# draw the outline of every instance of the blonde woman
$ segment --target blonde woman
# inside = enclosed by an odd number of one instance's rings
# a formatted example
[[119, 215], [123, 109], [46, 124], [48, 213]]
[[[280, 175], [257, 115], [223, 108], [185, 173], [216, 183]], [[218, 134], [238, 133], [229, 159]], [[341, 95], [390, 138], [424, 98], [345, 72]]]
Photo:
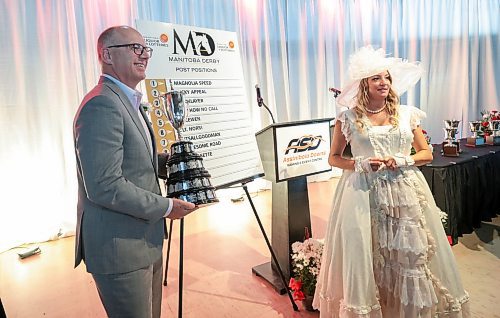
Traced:
[[[387, 58], [383, 49], [375, 50], [369, 46], [361, 49], [351, 56], [349, 63], [350, 83], [345, 87], [337, 99], [340, 104], [350, 108], [339, 115], [335, 126], [329, 159], [329, 163], [344, 170], [335, 194], [325, 240], [324, 252], [313, 305], [320, 310], [321, 317], [397, 318], [428, 317], [469, 317], [468, 294], [464, 291], [454, 258], [441, 222], [442, 213], [436, 205], [425, 179], [417, 167], [433, 160], [419, 122], [426, 114], [415, 107], [399, 105], [399, 96], [418, 81], [422, 74], [422, 68], [416, 63], [411, 63], [395, 58]], [[347, 143], [351, 144], [352, 160], [341, 156]], [[412, 145], [417, 152], [410, 156]]]

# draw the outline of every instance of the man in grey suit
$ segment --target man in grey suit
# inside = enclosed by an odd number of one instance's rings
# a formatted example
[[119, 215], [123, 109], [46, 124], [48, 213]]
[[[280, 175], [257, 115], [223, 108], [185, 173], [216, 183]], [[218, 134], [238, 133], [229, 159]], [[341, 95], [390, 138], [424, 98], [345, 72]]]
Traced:
[[145, 78], [145, 71], [153, 50], [147, 46], [141, 34], [133, 28], [120, 26], [106, 29], [98, 39], [97, 48], [102, 74], [98, 84], [84, 98], [75, 116], [74, 123], [74, 139], [77, 165], [78, 195], [75, 268], [83, 260], [94, 279], [100, 298], [109, 317], [160, 317], [162, 288], [162, 250], [165, 233], [164, 217], [174, 219], [181, 218], [197, 208], [194, 204], [180, 200], [166, 198], [161, 195], [158, 177], [158, 162], [152, 129], [140, 105], [142, 94], [136, 90], [137, 84]]

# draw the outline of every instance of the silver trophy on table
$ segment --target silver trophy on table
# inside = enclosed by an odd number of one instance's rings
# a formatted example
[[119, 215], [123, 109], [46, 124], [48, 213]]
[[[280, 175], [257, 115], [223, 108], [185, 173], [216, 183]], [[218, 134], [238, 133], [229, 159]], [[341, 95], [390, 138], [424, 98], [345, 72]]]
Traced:
[[459, 127], [460, 120], [444, 120], [445, 126], [444, 130], [445, 132], [445, 140], [442, 144], [442, 151], [444, 156], [450, 156], [455, 157], [459, 156], [460, 150], [460, 144], [457, 139], [457, 135]]
[[483, 136], [480, 136], [479, 133], [481, 130], [481, 126], [482, 122], [480, 121], [470, 121], [469, 124], [469, 128], [472, 133], [472, 137], [467, 137], [466, 147], [467, 146], [475, 147], [484, 145], [485, 142]]
[[211, 185], [210, 178], [211, 176], [203, 166], [203, 158], [194, 152], [193, 142], [182, 140], [181, 131], [188, 115], [188, 108], [183, 92], [172, 90], [161, 96], [162, 107], [173, 127], [175, 132], [176, 142], [171, 145], [171, 155], [167, 162], [168, 179], [167, 180], [167, 197], [174, 198], [178, 198], [195, 204], [199, 206], [208, 204], [218, 202], [215, 192], [215, 188]]
[[486, 139], [486, 143], [490, 145], [500, 145], [500, 120], [492, 120], [488, 122], [488, 128], [491, 132], [491, 135], [487, 136]]

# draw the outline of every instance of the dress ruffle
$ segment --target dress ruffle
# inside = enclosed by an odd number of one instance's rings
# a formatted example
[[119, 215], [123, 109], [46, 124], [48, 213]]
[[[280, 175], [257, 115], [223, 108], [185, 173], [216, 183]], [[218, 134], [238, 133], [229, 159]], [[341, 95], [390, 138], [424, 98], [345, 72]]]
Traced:
[[347, 142], [350, 142], [351, 138], [351, 125], [346, 121], [348, 113], [347, 111], [343, 111], [338, 117], [337, 119], [342, 123], [342, 125], [341, 129], [342, 133], [346, 139]]
[[426, 118], [426, 113], [419, 109], [415, 107], [411, 106], [405, 106], [409, 109], [410, 113], [410, 126], [412, 130], [417, 128], [417, 126], [420, 126], [421, 120], [425, 118]]
[[434, 255], [436, 247], [435, 241], [431, 234], [425, 227], [426, 222], [423, 211], [427, 206], [424, 192], [413, 182], [416, 178], [413, 168], [404, 168], [393, 171], [387, 170], [373, 175], [372, 188], [370, 192], [376, 194], [371, 205], [372, 231], [374, 246], [374, 268], [375, 278], [379, 291], [379, 300], [385, 303], [388, 308], [400, 308], [401, 313], [414, 313], [418, 316], [427, 311], [431, 312], [432, 307], [439, 304], [448, 311], [452, 311], [454, 300], [450, 293], [432, 273], [429, 268], [430, 259]]
[[[337, 186], [327, 230], [320, 274], [317, 283], [313, 306], [319, 309], [321, 317], [362, 318], [436, 318], [462, 318], [469, 317], [468, 296], [463, 289], [453, 256], [445, 235], [440, 218], [441, 211], [436, 205], [423, 175], [415, 166], [390, 170], [385, 169], [376, 172], [364, 173], [345, 171]], [[426, 114], [414, 107], [402, 106], [400, 110], [399, 127], [372, 126], [367, 123], [364, 130], [354, 128], [355, 114], [352, 108], [340, 114], [338, 119], [342, 124], [342, 133], [351, 144], [353, 156], [382, 158], [397, 153], [409, 154], [414, 130]]]
[[[373, 271], [376, 287], [376, 299], [374, 303], [363, 306], [348, 304], [345, 299], [336, 299], [323, 293], [319, 293], [320, 299], [314, 301], [324, 317], [361, 318], [398, 317], [462, 317], [462, 309], [468, 301], [468, 295], [458, 298], [452, 296], [450, 292], [431, 271], [429, 264], [435, 253], [436, 247], [435, 239], [426, 228], [426, 220], [423, 212], [428, 206], [425, 194], [416, 182], [415, 168], [405, 168], [392, 171], [387, 170], [367, 175], [370, 193], [376, 193], [376, 196], [370, 196], [370, 212], [372, 235]], [[385, 313], [384, 308], [391, 311]]]

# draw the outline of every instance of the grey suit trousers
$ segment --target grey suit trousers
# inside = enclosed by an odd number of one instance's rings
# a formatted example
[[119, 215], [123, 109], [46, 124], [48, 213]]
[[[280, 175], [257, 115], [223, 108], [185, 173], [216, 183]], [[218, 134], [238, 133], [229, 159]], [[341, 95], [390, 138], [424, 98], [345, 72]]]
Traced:
[[109, 318], [160, 318], [161, 314], [163, 262], [161, 258], [152, 265], [131, 272], [118, 274], [92, 274], [102, 302]]

